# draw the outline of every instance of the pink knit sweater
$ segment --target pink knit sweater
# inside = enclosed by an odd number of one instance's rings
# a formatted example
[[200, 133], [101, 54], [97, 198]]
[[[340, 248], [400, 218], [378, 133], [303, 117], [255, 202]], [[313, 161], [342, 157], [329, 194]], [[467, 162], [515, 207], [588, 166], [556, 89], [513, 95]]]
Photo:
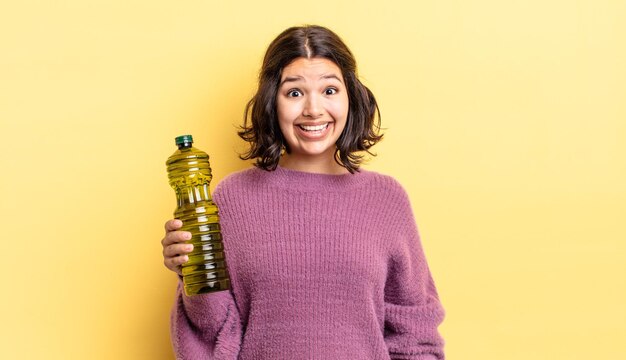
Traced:
[[324, 359], [391, 359], [444, 360], [443, 341], [437, 330], [444, 315], [424, 254], [407, 194], [398, 182], [388, 176], [364, 170], [354, 174], [334, 175], [306, 173], [278, 167], [274, 172], [253, 168], [233, 174], [222, 181], [213, 194], [219, 208], [226, 255], [232, 282], [232, 290], [190, 297], [184, 296], [180, 282], [171, 319], [171, 334], [177, 358], [186, 360], [205, 359]]

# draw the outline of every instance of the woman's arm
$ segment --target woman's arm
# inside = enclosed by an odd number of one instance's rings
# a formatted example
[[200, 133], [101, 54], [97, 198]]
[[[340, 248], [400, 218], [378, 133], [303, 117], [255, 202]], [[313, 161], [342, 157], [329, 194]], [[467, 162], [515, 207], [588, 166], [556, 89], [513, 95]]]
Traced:
[[182, 360], [207, 359], [236, 359], [241, 341], [242, 331], [239, 314], [231, 290], [189, 297], [184, 294], [181, 265], [188, 261], [188, 254], [192, 251], [192, 247], [184, 242], [190, 238], [190, 233], [179, 230], [183, 223], [179, 220], [173, 219], [165, 223], [165, 235], [161, 242], [163, 247], [164, 265], [170, 270], [176, 273], [179, 278], [175, 303], [171, 313], [171, 337], [177, 359]]
[[385, 331], [384, 336], [391, 359], [432, 360], [443, 360], [445, 356], [443, 351], [444, 341], [437, 329], [444, 317], [444, 310], [442, 306], [424, 254], [417, 228], [409, 201], [403, 190], [400, 202], [396, 236], [389, 260], [388, 274], [385, 289]]
[[239, 313], [232, 295], [231, 291], [221, 291], [213, 293], [191, 296], [184, 295], [182, 279], [178, 284], [176, 301], [171, 313], [171, 335], [175, 353], [177, 360], [214, 359], [225, 360], [237, 358], [241, 344], [242, 330]]

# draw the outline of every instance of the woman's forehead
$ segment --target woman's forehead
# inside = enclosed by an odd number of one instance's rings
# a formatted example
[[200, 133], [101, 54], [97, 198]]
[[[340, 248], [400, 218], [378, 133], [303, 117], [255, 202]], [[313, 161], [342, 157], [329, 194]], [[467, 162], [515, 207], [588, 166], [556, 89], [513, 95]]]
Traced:
[[320, 57], [308, 58], [301, 57], [296, 59], [286, 66], [283, 69], [281, 76], [281, 83], [285, 82], [285, 80], [299, 80], [312, 79], [316, 80], [321, 79], [336, 79], [342, 82], [342, 72], [338, 65], [329, 59]]

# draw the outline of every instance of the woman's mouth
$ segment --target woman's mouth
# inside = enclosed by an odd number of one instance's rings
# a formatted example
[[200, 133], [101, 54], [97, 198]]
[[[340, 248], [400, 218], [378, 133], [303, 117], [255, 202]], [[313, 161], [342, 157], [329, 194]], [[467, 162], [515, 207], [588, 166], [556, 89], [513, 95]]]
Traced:
[[328, 127], [329, 123], [325, 123], [327, 124], [315, 125], [298, 125], [298, 127], [299, 127], [305, 131], [310, 132], [320, 132], [324, 130]]
[[297, 133], [303, 138], [309, 140], [319, 140], [324, 138], [329, 133], [331, 128], [330, 125], [333, 122], [329, 122], [324, 124], [312, 125], [300, 124], [296, 125]]

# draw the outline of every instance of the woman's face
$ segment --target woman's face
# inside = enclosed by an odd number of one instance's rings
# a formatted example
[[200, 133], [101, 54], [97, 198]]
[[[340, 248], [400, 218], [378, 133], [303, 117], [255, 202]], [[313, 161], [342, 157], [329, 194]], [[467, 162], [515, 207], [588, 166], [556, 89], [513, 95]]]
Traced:
[[340, 68], [333, 62], [324, 58], [297, 58], [283, 69], [276, 102], [279, 125], [282, 133], [289, 147], [291, 160], [306, 161], [313, 161], [333, 158], [336, 147], [336, 142], [345, 127], [349, 108], [348, 94]]

